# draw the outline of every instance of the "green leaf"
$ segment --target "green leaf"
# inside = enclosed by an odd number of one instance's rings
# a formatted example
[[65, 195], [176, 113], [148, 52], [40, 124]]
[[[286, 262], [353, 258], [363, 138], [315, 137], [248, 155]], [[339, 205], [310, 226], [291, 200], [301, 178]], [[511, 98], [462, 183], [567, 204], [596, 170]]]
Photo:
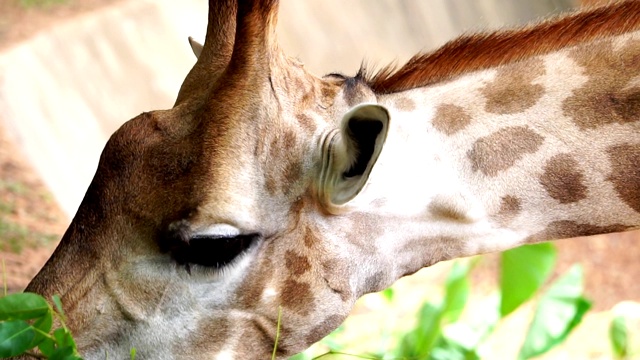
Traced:
[[581, 320], [583, 316], [591, 306], [590, 302], [582, 297], [583, 276], [581, 267], [576, 265], [552, 285], [548, 291], [543, 296], [540, 301], [520, 352], [519, 359], [528, 359], [543, 354], [556, 345], [562, 342]]
[[36, 294], [30, 293], [16, 293], [0, 298], [0, 320], [24, 320], [35, 319], [45, 315], [49, 311], [50, 307], [44, 298]]
[[32, 327], [41, 331], [42, 333], [37, 332], [39, 331], [34, 331], [35, 335], [32, 343], [31, 348], [38, 346], [39, 344], [47, 338], [43, 333], [47, 334], [51, 331], [53, 321], [52, 316], [52, 312], [47, 310], [47, 313], [33, 323]]
[[470, 289], [468, 278], [468, 274], [475, 263], [468, 262], [470, 263], [455, 262], [452, 269], [449, 274], [445, 286], [445, 297], [443, 305], [443, 321], [447, 323], [452, 323], [457, 321], [463, 311], [467, 301]]
[[530, 299], [548, 278], [554, 268], [556, 257], [556, 250], [554, 245], [550, 243], [539, 243], [541, 244], [527, 245], [503, 252], [501, 255], [501, 264], [500, 285], [502, 296], [500, 311], [502, 317], [505, 317], [525, 302]]
[[52, 297], [53, 301], [58, 313], [64, 317], [65, 315], [60, 298], [58, 295], [53, 295]]
[[74, 340], [70, 333], [67, 329], [63, 328], [59, 328], [54, 331], [53, 335], [59, 348], [63, 348], [70, 347], [74, 349], [76, 348], [76, 345]]
[[609, 336], [612, 347], [613, 353], [616, 358], [625, 358], [628, 354], [628, 332], [626, 323], [626, 319], [622, 316], [615, 316], [610, 325], [609, 332]]
[[56, 349], [53, 353], [49, 358], [49, 360], [79, 360], [81, 359], [76, 353], [74, 348], [69, 346], [67, 347], [63, 347]]
[[45, 338], [37, 345], [39, 349], [45, 356], [50, 357], [52, 356], [55, 350], [55, 344], [53, 340], [49, 338]]
[[431, 352], [428, 357], [429, 360], [480, 360], [480, 357], [474, 349], [468, 349], [463, 346], [455, 341], [450, 339], [443, 338]]
[[382, 297], [388, 301], [386, 302], [392, 302], [394, 297], [394, 292], [393, 288], [389, 287], [381, 292], [381, 295], [384, 296]]
[[475, 307], [483, 310], [476, 312], [470, 318], [450, 324], [444, 327], [443, 334], [444, 339], [461, 347], [466, 350], [475, 352], [490, 335], [493, 331], [500, 320], [500, 316], [498, 311], [499, 299], [499, 295], [495, 294], [483, 300], [482, 307]]
[[421, 358], [428, 354], [435, 344], [441, 333], [441, 328], [440, 321], [442, 314], [441, 308], [429, 302], [425, 302], [422, 306], [418, 314], [417, 324], [415, 328], [401, 335], [401, 339], [395, 350], [395, 357], [414, 357]]
[[306, 360], [311, 358], [311, 356], [304, 353], [299, 353], [297, 354], [290, 357], [289, 356], [289, 360]]
[[413, 357], [422, 358], [431, 352], [438, 343], [443, 341], [442, 336], [443, 324], [457, 321], [465, 306], [469, 292], [468, 274], [475, 264], [475, 260], [464, 262], [456, 262], [449, 274], [445, 286], [445, 297], [443, 302], [440, 307], [428, 302], [424, 303], [419, 312], [418, 319], [416, 327], [407, 333], [403, 334], [395, 353], [399, 357]]
[[7, 358], [19, 355], [30, 349], [31, 344], [35, 335], [33, 329], [24, 320], [12, 321], [0, 322], [0, 358]]

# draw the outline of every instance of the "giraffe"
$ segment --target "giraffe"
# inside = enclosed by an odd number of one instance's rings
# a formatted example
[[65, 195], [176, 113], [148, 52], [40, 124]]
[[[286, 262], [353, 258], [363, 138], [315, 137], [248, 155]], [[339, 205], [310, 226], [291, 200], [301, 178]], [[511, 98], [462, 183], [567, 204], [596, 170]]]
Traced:
[[441, 261], [511, 248], [526, 243], [636, 229], [640, 226], [640, 90], [640, 1], [630, 0], [555, 18], [528, 27], [460, 37], [431, 53], [418, 55], [400, 68], [386, 67], [374, 73], [361, 68], [354, 77], [334, 73], [319, 78], [307, 72], [301, 63], [283, 54], [275, 40], [278, 0], [210, 0], [206, 40], [202, 47], [192, 42], [198, 60], [185, 79], [172, 109], [146, 112], [125, 123], [108, 141], [86, 195], [56, 251], [26, 289], [46, 297], [59, 293], [80, 351], [86, 359], [123, 358], [135, 346], [138, 359], [263, 359], [271, 356], [278, 331], [277, 359], [299, 352], [338, 327], [359, 297], [385, 288], [401, 277]]

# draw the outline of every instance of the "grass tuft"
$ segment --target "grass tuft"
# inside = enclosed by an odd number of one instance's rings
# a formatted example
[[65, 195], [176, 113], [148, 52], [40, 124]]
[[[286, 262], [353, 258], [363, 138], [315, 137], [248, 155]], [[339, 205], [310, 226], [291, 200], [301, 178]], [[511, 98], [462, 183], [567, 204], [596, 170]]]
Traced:
[[50, 7], [50, 6], [62, 4], [67, 2], [67, 0], [20, 0], [19, 2], [21, 6], [25, 8], [42, 7]]

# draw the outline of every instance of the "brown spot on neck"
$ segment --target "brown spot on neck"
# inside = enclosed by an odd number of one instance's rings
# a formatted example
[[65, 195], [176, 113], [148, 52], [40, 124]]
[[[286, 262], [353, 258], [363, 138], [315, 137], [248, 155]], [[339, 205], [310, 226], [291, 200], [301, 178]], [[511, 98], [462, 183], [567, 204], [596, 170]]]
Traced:
[[507, 213], [516, 214], [520, 212], [521, 208], [521, 201], [516, 197], [511, 195], [507, 195], [501, 198], [500, 214], [501, 213]]
[[423, 268], [428, 267], [442, 261], [454, 259], [464, 253], [464, 242], [459, 239], [445, 236], [441, 237], [428, 237], [422, 236], [407, 241], [399, 252], [399, 254], [412, 254], [409, 256], [396, 256], [394, 265], [401, 276], [413, 274]]
[[605, 234], [624, 231], [630, 229], [630, 226], [619, 224], [615, 224], [603, 226], [578, 223], [574, 221], [564, 220], [551, 222], [546, 229], [536, 234], [532, 235], [525, 240], [528, 243], [565, 239], [575, 237]]
[[615, 2], [609, 6], [576, 13], [570, 15], [549, 20], [533, 26], [512, 30], [504, 30], [491, 33], [463, 36], [446, 44], [434, 52], [415, 56], [398, 70], [393, 66], [387, 66], [366, 81], [377, 94], [398, 92], [448, 80], [466, 73], [494, 67], [557, 51], [572, 46], [622, 34], [640, 29], [640, 2], [631, 0]]
[[527, 154], [535, 153], [544, 141], [543, 137], [524, 125], [504, 128], [488, 136], [480, 138], [474, 143], [472, 148], [467, 155], [472, 164], [472, 171], [479, 171], [488, 176], [496, 176], [500, 172], [509, 168]]
[[506, 195], [501, 198], [500, 209], [496, 216], [498, 220], [502, 225], [506, 225], [510, 223], [521, 211], [521, 200], [514, 196], [510, 195]]
[[397, 109], [401, 111], [410, 112], [415, 110], [416, 106], [415, 101], [407, 97], [401, 97], [397, 99], [396, 99], [394, 104]]
[[634, 210], [640, 213], [640, 144], [624, 144], [610, 147], [607, 151], [611, 164], [611, 175], [606, 179], [612, 183], [621, 200]]
[[543, 85], [531, 83], [537, 78], [545, 74], [544, 61], [540, 58], [534, 58], [529, 60], [508, 65], [499, 69], [494, 80], [487, 84], [480, 92], [486, 97], [486, 103], [485, 110], [490, 113], [501, 114], [513, 114], [525, 111], [536, 104], [544, 93]]
[[436, 110], [435, 116], [433, 120], [433, 126], [439, 131], [447, 135], [452, 135], [462, 130], [470, 124], [472, 119], [470, 114], [461, 107], [453, 104], [440, 104]]
[[583, 69], [584, 75], [588, 76], [588, 81], [563, 102], [562, 107], [565, 116], [572, 118], [573, 122], [582, 130], [595, 128], [605, 125], [615, 123], [623, 124], [640, 121], [640, 87], [630, 83], [634, 76], [640, 73], [640, 39], [627, 42], [621, 49], [615, 50], [612, 42], [601, 42], [593, 46], [582, 46], [575, 49], [570, 53], [570, 57]]
[[560, 154], [551, 158], [544, 166], [544, 172], [540, 178], [540, 182], [547, 192], [553, 199], [557, 200], [562, 204], [574, 203], [587, 197], [587, 187], [583, 184], [584, 176], [580, 169], [577, 161], [570, 154]]

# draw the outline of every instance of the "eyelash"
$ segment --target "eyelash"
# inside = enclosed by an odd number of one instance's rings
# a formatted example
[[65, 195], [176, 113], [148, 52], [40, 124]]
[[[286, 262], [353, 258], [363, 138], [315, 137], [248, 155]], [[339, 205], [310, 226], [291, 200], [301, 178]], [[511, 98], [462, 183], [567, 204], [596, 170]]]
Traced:
[[190, 236], [186, 230], [180, 229], [164, 237], [160, 242], [161, 250], [170, 254], [179, 265], [183, 265], [190, 275], [192, 265], [197, 265], [218, 270], [223, 268], [232, 262], [259, 240], [262, 237], [258, 234], [241, 235], [230, 237], [223, 237], [200, 235]]
[[241, 235], [229, 238], [219, 238], [204, 236], [197, 236], [193, 237], [188, 241], [186, 246], [179, 249], [172, 254], [177, 262], [183, 264], [187, 267], [187, 271], [191, 271], [189, 264], [199, 265], [220, 269], [229, 264], [252, 245], [258, 239], [257, 235]]

